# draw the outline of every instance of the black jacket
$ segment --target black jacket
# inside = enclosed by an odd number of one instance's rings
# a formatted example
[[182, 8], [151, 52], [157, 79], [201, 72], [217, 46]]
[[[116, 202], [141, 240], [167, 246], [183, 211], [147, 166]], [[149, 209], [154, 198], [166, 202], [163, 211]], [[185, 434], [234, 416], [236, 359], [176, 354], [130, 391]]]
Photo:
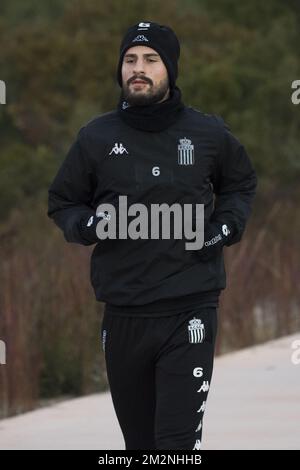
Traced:
[[62, 230], [66, 241], [86, 245], [97, 243], [91, 256], [91, 280], [97, 300], [105, 302], [112, 311], [123, 313], [135, 311], [139, 315], [158, 312], [178, 311], [196, 305], [217, 305], [219, 294], [226, 284], [223, 250], [213, 251], [211, 256], [202, 258], [201, 252], [185, 250], [185, 239], [114, 239], [98, 240], [94, 224], [87, 227], [87, 223], [101, 202], [111, 202], [116, 205], [119, 195], [128, 195], [128, 203], [141, 202], [150, 207], [150, 203], [201, 203], [205, 205], [205, 223], [227, 224], [230, 228], [230, 234], [223, 243], [229, 246], [241, 240], [251, 210], [257, 182], [255, 171], [243, 145], [235, 138], [219, 116], [205, 114], [186, 105], [180, 119], [166, 130], [154, 133], [134, 129], [123, 122], [114, 110], [91, 120], [79, 130], [78, 134], [49, 189], [48, 214]]

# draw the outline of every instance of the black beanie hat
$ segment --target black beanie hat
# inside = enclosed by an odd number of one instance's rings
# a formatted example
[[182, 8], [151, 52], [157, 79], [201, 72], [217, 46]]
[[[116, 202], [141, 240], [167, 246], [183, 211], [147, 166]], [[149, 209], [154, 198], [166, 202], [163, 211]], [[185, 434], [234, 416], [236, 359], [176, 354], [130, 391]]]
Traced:
[[140, 22], [130, 27], [125, 34], [120, 47], [120, 56], [117, 71], [117, 79], [120, 86], [122, 89], [122, 76], [121, 69], [125, 52], [131, 47], [142, 45], [150, 47], [158, 52], [165, 65], [168, 72], [170, 89], [174, 87], [178, 74], [178, 67], [177, 62], [180, 55], [180, 44], [173, 30], [167, 26], [147, 21], [149, 22]]

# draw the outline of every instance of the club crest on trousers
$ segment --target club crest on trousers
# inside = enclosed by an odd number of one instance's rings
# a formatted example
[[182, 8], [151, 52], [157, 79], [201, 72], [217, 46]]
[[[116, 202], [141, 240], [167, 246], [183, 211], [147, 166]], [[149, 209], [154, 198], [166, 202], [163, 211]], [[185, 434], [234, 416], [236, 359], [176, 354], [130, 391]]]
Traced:
[[189, 336], [189, 342], [192, 343], [201, 343], [204, 341], [205, 335], [205, 330], [204, 325], [201, 320], [194, 317], [192, 320], [189, 320], [188, 330]]

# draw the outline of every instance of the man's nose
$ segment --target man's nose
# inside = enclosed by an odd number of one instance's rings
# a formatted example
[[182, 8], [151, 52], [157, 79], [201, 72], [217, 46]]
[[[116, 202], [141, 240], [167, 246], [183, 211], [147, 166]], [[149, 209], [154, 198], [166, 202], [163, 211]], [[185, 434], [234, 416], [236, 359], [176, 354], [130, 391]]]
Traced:
[[136, 73], [144, 73], [144, 63], [143, 59], [137, 59], [134, 65], [133, 72]]

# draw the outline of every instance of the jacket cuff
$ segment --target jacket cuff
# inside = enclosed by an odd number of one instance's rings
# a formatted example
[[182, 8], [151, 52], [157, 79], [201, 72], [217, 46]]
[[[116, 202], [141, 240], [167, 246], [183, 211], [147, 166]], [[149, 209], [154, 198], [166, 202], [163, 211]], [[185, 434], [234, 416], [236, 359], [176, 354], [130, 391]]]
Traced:
[[226, 223], [216, 222], [211, 222], [204, 228], [204, 243], [202, 248], [197, 252], [202, 260], [206, 260], [210, 259], [219, 255], [222, 251], [223, 246], [227, 244], [230, 239], [232, 233], [232, 229], [230, 225]]

